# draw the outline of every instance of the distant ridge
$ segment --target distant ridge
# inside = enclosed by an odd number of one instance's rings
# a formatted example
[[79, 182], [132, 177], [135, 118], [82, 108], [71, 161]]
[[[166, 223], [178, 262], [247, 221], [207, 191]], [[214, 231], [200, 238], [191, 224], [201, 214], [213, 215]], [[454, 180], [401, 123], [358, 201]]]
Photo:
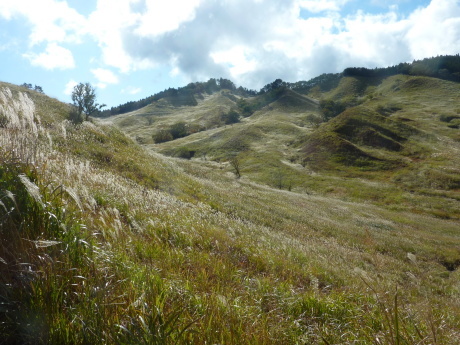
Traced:
[[166, 99], [172, 106], [192, 106], [197, 104], [197, 98], [202, 98], [204, 94], [211, 94], [220, 90], [227, 89], [236, 94], [247, 97], [266, 94], [275, 89], [282, 87], [287, 88], [302, 94], [306, 94], [316, 87], [322, 92], [328, 91], [338, 86], [342, 77], [352, 77], [383, 78], [399, 74], [415, 76], [427, 76], [451, 81], [460, 82], [460, 57], [458, 53], [457, 55], [449, 55], [426, 58], [422, 60], [415, 60], [411, 63], [402, 63], [388, 67], [371, 69], [360, 67], [351, 67], [347, 68], [341, 73], [325, 73], [318, 76], [307, 81], [300, 81], [292, 83], [283, 81], [279, 78], [273, 82], [266, 85], [258, 91], [248, 89], [241, 86], [237, 87], [232, 81], [222, 78], [217, 79], [212, 78], [205, 82], [199, 82], [191, 83], [186, 86], [177, 89], [173, 88], [169, 88], [153, 95], [137, 101], [132, 101], [113, 107], [109, 110], [101, 112], [98, 116], [105, 117], [121, 114], [137, 110], [161, 99]]

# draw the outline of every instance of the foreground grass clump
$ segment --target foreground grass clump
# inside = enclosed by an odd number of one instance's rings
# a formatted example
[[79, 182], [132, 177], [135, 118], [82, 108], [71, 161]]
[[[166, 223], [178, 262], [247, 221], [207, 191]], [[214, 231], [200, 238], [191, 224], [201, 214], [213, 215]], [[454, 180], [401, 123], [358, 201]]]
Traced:
[[[151, 155], [111, 127], [88, 123], [76, 127], [56, 116], [46, 128], [25, 122], [0, 128], [0, 259], [1, 281], [0, 335], [7, 343], [32, 344], [343, 344], [355, 343], [384, 344], [453, 344], [459, 337], [458, 271], [454, 266], [459, 256], [458, 222], [415, 213], [394, 211], [370, 204], [353, 202], [322, 195], [308, 195], [271, 188], [224, 174], [218, 169], [200, 166], [191, 161]], [[155, 185], [145, 180], [146, 176], [155, 180]], [[38, 106], [32, 115], [41, 116]]]
[[[0, 170], [2, 218], [1, 228], [2, 242], [0, 246], [2, 291], [1, 296], [3, 308], [2, 313], [2, 338], [9, 343], [27, 344], [38, 343], [47, 343], [47, 339], [52, 339], [59, 323], [63, 321], [61, 313], [69, 313], [79, 316], [71, 306], [84, 293], [82, 267], [90, 269], [93, 257], [88, 250], [90, 244], [83, 238], [84, 234], [71, 213], [67, 212], [61, 202], [64, 191], [61, 185], [53, 190], [40, 188], [35, 184], [38, 178], [37, 173], [33, 168], [13, 158], [9, 161], [2, 160]], [[68, 325], [70, 331], [72, 324]]]
[[[61, 184], [50, 183], [43, 180], [44, 165], [53, 161], [37, 156], [19, 155], [2, 147], [0, 165], [0, 198], [1, 240], [0, 249], [1, 291], [0, 295], [2, 305], [0, 331], [3, 340], [10, 344], [101, 344], [146, 343], [163, 344], [176, 343], [189, 326], [181, 326], [183, 311], [181, 300], [177, 299], [159, 276], [138, 267], [129, 267], [128, 262], [117, 261], [116, 251], [107, 251], [104, 244], [98, 238], [100, 234], [90, 231], [84, 223], [87, 219], [82, 218], [84, 205], [74, 190]], [[33, 157], [36, 165], [29, 164]]]

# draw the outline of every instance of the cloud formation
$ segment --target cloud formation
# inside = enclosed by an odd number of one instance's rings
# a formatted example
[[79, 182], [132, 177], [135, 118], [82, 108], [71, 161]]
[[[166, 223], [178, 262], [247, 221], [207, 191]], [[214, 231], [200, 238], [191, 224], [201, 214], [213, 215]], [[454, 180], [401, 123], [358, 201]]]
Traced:
[[70, 96], [72, 93], [75, 86], [78, 85], [78, 82], [72, 79], [65, 85], [64, 92], [62, 92], [66, 95]]
[[29, 44], [32, 46], [45, 42], [81, 42], [81, 36], [85, 34], [87, 28], [86, 19], [75, 10], [69, 7], [66, 1], [46, 0], [37, 1], [35, 0], [24, 0], [6, 1], [2, 0], [0, 3], [0, 17], [7, 20], [16, 19], [25, 20], [31, 25], [31, 31], [29, 37]]
[[339, 11], [342, 6], [346, 4], [350, 0], [343, 0], [339, 1], [335, 0], [325, 0], [321, 1], [313, 0], [302, 0], [299, 4], [302, 8], [313, 13], [317, 13], [325, 11]]
[[91, 72], [95, 77], [98, 81], [97, 86], [102, 89], [106, 87], [109, 84], [117, 84], [119, 81], [118, 77], [110, 70], [101, 68], [96, 68], [98, 69], [92, 69]]
[[[403, 0], [366, 2], [362, 10], [349, 11], [350, 7], [356, 8], [357, 1], [345, 0], [238, 0], [227, 1], [205, 0], [171, 0], [164, 2], [153, 0], [118, 0], [115, 6], [112, 0], [97, 0], [96, 9], [86, 17], [81, 15], [64, 1], [50, 0], [16, 0], [12, 1], [0, 1], [0, 19], [26, 18], [31, 25], [29, 40], [30, 51], [25, 54], [32, 64], [46, 68], [72, 68], [74, 63], [70, 46], [78, 48], [88, 40], [96, 42], [99, 48], [98, 66], [91, 71], [103, 86], [119, 80], [107, 69], [114, 68], [123, 75], [134, 71], [161, 68], [169, 70], [171, 75], [179, 75], [190, 81], [204, 80], [210, 77], [225, 77], [247, 87], [258, 88], [278, 77], [288, 81], [307, 80], [325, 72], [339, 72], [349, 66], [379, 67], [442, 54], [455, 54], [460, 52], [460, 0], [432, 0], [429, 4], [412, 10], [410, 14], [402, 15], [398, 11], [398, 5], [403, 4]], [[45, 52], [36, 52], [44, 43], [46, 47]], [[374, 5], [373, 12], [367, 9]]]
[[131, 87], [133, 86], [129, 86], [121, 90], [121, 93], [126, 94], [134, 95], [137, 94], [142, 91], [141, 88]]
[[32, 65], [42, 67], [48, 70], [58, 69], [63, 70], [67, 69], [71, 69], [75, 67], [75, 62], [71, 51], [58, 45], [55, 43], [49, 43], [46, 48], [44, 52], [38, 54], [32, 53], [22, 55], [30, 61]]
[[[416, 9], [409, 17], [403, 17], [397, 13], [398, 6], [394, 4], [378, 15], [360, 11], [344, 15], [341, 11], [348, 1], [283, 0], [261, 1], [236, 0], [229, 2], [207, 1], [203, 0], [187, 8], [188, 14], [183, 14], [162, 33], [156, 25], [148, 26], [145, 19], [150, 17], [149, 9], [135, 13], [137, 18], [120, 30], [120, 48], [126, 56], [127, 69], [151, 65], [168, 65], [171, 69], [184, 75], [191, 81], [216, 76], [227, 77], [243, 85], [257, 88], [277, 78], [291, 81], [308, 79], [325, 72], [339, 72], [350, 66], [378, 67], [396, 64], [400, 62], [443, 54], [451, 54], [460, 52], [460, 5], [458, 0], [432, 0], [428, 7]], [[303, 18], [299, 14], [306, 10], [317, 14]]]

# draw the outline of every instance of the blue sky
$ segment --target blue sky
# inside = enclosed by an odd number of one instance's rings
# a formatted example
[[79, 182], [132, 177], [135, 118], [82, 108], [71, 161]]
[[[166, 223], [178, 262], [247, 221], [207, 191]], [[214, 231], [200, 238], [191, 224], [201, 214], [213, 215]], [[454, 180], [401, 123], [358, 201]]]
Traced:
[[0, 0], [0, 80], [16, 84], [28, 83], [40, 85], [48, 95], [70, 103], [71, 88], [78, 82], [89, 82], [96, 87], [99, 101], [111, 106], [146, 97], [169, 87], [183, 86], [190, 82], [222, 77], [230, 79], [238, 85], [257, 89], [278, 78], [288, 81], [307, 80], [327, 72], [341, 72], [344, 68], [353, 66], [378, 67], [439, 55], [460, 53], [460, 0], [373, 0], [369, 1], [347, 0], [117, 0]]

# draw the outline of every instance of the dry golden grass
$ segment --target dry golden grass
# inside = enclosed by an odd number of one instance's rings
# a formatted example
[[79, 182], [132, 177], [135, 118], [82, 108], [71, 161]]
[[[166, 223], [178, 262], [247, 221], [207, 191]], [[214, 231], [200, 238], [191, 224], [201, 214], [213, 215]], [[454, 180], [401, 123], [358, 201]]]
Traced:
[[[201, 159], [181, 160], [147, 152], [110, 126], [90, 123], [75, 126], [56, 115], [47, 127], [36, 124], [36, 130], [25, 131], [33, 122], [21, 123], [21, 131], [12, 132], [10, 124], [0, 128], [1, 229], [3, 238], [12, 239], [0, 247], [2, 278], [2, 316], [10, 315], [0, 328], [2, 338], [21, 343], [125, 344], [132, 343], [159, 344], [187, 343], [266, 344], [338, 343], [403, 344], [454, 344], [460, 335], [459, 272], [453, 269], [460, 261], [459, 219], [429, 215], [426, 208], [447, 204], [446, 197], [398, 190], [392, 181], [385, 179], [344, 178], [325, 174], [314, 174], [307, 169], [289, 165], [296, 173], [300, 168], [312, 184], [298, 185], [296, 192], [271, 187], [253, 180], [254, 173], [246, 168], [241, 179], [236, 179], [227, 165]], [[286, 134], [281, 125], [278, 136], [270, 129], [274, 141]], [[32, 115], [44, 117], [38, 105]], [[376, 200], [367, 200], [366, 193], [374, 193]], [[16, 90], [9, 99], [21, 99]], [[453, 210], [459, 200], [449, 199]], [[228, 130], [244, 129], [242, 123]], [[422, 201], [421, 212], [413, 207]], [[27, 229], [18, 237], [18, 229]]]

